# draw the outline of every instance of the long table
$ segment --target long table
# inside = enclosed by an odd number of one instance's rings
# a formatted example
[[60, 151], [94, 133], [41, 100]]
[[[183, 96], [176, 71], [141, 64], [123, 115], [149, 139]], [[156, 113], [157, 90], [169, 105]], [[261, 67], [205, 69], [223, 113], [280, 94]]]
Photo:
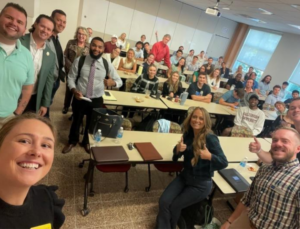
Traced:
[[[110, 93], [118, 100], [114, 101], [108, 100], [104, 100], [104, 104], [109, 105], [124, 106], [139, 107], [148, 108], [167, 109], [167, 107], [161, 100], [152, 98], [153, 97], [146, 98], [145, 94], [134, 93], [128, 92], [114, 91], [110, 91]], [[135, 97], [139, 97], [144, 101], [142, 102], [136, 102]]]
[[[115, 141], [115, 139], [109, 138], [104, 139], [101, 143], [95, 143], [92, 135], [89, 135], [89, 142], [91, 147], [112, 146], [122, 146], [126, 152], [129, 158], [129, 160], [125, 162], [111, 162], [108, 164], [132, 163], [136, 164], [137, 163], [172, 163], [173, 149], [180, 139], [183, 134], [170, 134], [151, 132], [129, 131], [124, 131], [122, 140], [121, 138], [117, 144]], [[249, 161], [256, 160], [257, 156], [255, 154], [248, 152], [248, 146], [251, 140], [252, 139], [222, 137], [219, 137], [221, 146], [228, 161], [229, 162], [237, 162], [241, 160], [244, 156], [248, 157]], [[139, 142], [151, 142], [156, 149], [160, 154], [162, 156], [162, 160], [154, 161], [149, 161], [145, 162], [142, 158], [139, 153], [136, 149], [128, 150], [127, 144], [130, 142], [134, 143]], [[92, 176], [94, 168], [98, 163], [96, 163], [91, 154], [91, 157], [85, 183], [84, 199], [84, 203], [82, 213], [85, 217], [89, 212], [87, 207], [88, 189], [88, 185], [90, 181], [91, 181], [93, 185]], [[262, 139], [260, 141], [263, 148], [267, 148], [270, 143]], [[215, 179], [218, 185], [224, 181], [220, 180], [215, 172]], [[243, 153], [235, 153], [236, 149], [241, 149]], [[182, 162], [183, 159], [180, 159], [178, 163]], [[110, 153], [108, 152], [102, 152], [105, 153]]]
[[226, 115], [230, 115], [227, 111], [222, 108], [222, 105], [214, 103], [207, 103], [198, 101], [190, 100], [192, 99], [187, 99], [184, 104], [185, 105], [180, 105], [180, 103], [179, 102], [175, 102], [174, 99], [171, 101], [166, 98], [161, 98], [161, 99], [165, 104], [168, 108], [172, 109], [181, 110], [185, 110], [187, 111], [190, 107], [194, 106], [195, 107], [201, 107], [205, 108], [208, 112], [208, 113], [215, 114]]

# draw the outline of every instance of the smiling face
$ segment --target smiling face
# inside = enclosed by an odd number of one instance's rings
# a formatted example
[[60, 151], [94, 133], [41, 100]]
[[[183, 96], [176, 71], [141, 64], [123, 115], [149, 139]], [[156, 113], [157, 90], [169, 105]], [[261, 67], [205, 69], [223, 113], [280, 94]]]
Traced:
[[299, 97], [299, 93], [298, 92], [294, 92], [293, 91], [292, 96], [294, 99]]
[[253, 85], [253, 80], [247, 80], [246, 87], [247, 89], [251, 89]]
[[265, 83], [269, 83], [271, 81], [271, 77], [269, 76], [265, 78]]
[[151, 79], [155, 77], [157, 70], [155, 66], [151, 66], [150, 68], [149, 66], [148, 73], [150, 79], [151, 77]]
[[166, 45], [170, 40], [171, 39], [167, 36], [163, 37], [163, 38], [162, 42]]
[[204, 75], [199, 75], [198, 80], [198, 84], [200, 85], [204, 85], [202, 84], [206, 83], [206, 76]]
[[220, 73], [219, 69], [214, 70], [214, 73], [213, 74], [214, 78], [218, 78], [217, 77]]
[[190, 120], [190, 125], [193, 129], [194, 131], [196, 130], [200, 130], [204, 128], [205, 127], [204, 123], [205, 123], [204, 117], [202, 111], [200, 109], [196, 109], [193, 113]]
[[154, 60], [154, 55], [150, 55], [147, 57], [147, 61], [150, 63], [152, 63]]
[[93, 41], [92, 39], [92, 42], [90, 46], [90, 54], [93, 59], [99, 59], [103, 53], [104, 51], [104, 43], [98, 40], [94, 39]]
[[63, 32], [64, 28], [65, 30], [66, 24], [66, 16], [62, 14], [57, 13], [53, 16], [55, 17], [53, 18], [56, 24], [55, 29], [55, 33], [58, 33], [56, 34]]
[[294, 121], [295, 125], [296, 123], [300, 123], [300, 100], [298, 99], [296, 100], [291, 102], [289, 108], [289, 114], [290, 118]]
[[141, 40], [143, 43], [146, 39], [146, 36], [144, 35], [141, 36]]
[[249, 106], [251, 109], [256, 108], [259, 102], [259, 100], [255, 98], [251, 98], [249, 101]]
[[206, 71], [205, 67], [203, 66], [201, 66], [200, 71], [200, 72], [205, 73]]
[[33, 33], [33, 36], [45, 41], [50, 38], [54, 29], [54, 24], [49, 20], [45, 18], [41, 18], [40, 22], [39, 23], [35, 23], [34, 26], [35, 29]]
[[79, 42], [85, 42], [87, 38], [87, 36], [85, 32], [86, 31], [84, 31], [81, 29], [79, 29], [77, 33], [77, 38]]
[[175, 84], [179, 79], [179, 74], [177, 73], [173, 73], [172, 77], [171, 75], [172, 79], [172, 82]]
[[184, 66], [185, 64], [185, 59], [183, 58], [181, 59], [180, 59], [178, 63], [179, 63], [179, 66]]
[[49, 171], [52, 165], [54, 156], [54, 137], [50, 128], [44, 123], [38, 120], [28, 119], [20, 122], [15, 126], [12, 129], [6, 136], [0, 148], [0, 171], [1, 177], [5, 179], [9, 182], [17, 186], [24, 186], [29, 187], [35, 184], [43, 178]]
[[14, 44], [18, 38], [19, 39], [24, 33], [26, 28], [26, 20], [27, 20], [24, 14], [17, 10], [11, 7], [7, 7], [2, 13], [0, 16], [0, 33], [2, 37], [4, 37], [5, 41], [8, 44]]
[[281, 129], [279, 129], [273, 133], [272, 138], [271, 150], [270, 151], [272, 157], [274, 161], [280, 163], [284, 163], [292, 160], [296, 158], [296, 153], [300, 151], [299, 141], [296, 137], [294, 133], [292, 131]]
[[285, 106], [283, 104], [277, 103], [275, 106], [278, 111], [282, 113], [284, 112], [285, 108]]
[[273, 93], [274, 95], [278, 95], [280, 91], [280, 88], [276, 88], [278, 87], [274, 88], [273, 89]]
[[87, 30], [89, 34], [89, 37], [91, 37], [93, 33], [93, 30], [90, 28], [87, 29]]
[[127, 58], [131, 60], [132, 58], [133, 60], [134, 55], [135, 55], [133, 50], [129, 50], [127, 53]]

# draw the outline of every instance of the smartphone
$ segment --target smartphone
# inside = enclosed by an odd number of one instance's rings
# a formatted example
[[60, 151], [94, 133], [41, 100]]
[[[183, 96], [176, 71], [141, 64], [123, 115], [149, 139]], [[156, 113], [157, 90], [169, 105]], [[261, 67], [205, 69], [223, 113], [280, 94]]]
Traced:
[[105, 95], [107, 96], [111, 96], [109, 92], [105, 91]]

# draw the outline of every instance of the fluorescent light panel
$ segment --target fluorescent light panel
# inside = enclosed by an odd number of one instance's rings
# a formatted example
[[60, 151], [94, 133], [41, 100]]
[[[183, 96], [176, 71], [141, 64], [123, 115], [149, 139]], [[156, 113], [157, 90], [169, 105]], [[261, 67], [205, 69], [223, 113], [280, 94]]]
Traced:
[[272, 15], [273, 13], [261, 8], [257, 8], [261, 11], [262, 11], [262, 14], [268, 15]]
[[299, 25], [287, 24], [290, 26], [295, 28], [300, 29], [300, 26]]

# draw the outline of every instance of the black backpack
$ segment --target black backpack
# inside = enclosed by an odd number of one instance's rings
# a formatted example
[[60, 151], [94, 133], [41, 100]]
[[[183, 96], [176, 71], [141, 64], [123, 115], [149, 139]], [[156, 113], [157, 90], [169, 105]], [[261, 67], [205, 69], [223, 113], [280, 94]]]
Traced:
[[151, 111], [141, 122], [136, 128], [135, 130], [139, 131], [143, 131], [152, 132], [153, 130], [153, 125], [156, 120], [157, 120], [156, 117], [157, 116], [156, 111]]
[[[86, 56], [82, 56], [84, 55], [80, 56], [80, 58], [78, 64], [78, 72], [77, 77], [75, 81], [76, 86], [77, 84], [81, 74], [81, 70], [85, 61]], [[103, 59], [103, 63], [106, 71], [106, 77], [104, 78], [108, 79], [109, 77], [109, 70], [108, 63], [106, 59], [102, 58]]]

